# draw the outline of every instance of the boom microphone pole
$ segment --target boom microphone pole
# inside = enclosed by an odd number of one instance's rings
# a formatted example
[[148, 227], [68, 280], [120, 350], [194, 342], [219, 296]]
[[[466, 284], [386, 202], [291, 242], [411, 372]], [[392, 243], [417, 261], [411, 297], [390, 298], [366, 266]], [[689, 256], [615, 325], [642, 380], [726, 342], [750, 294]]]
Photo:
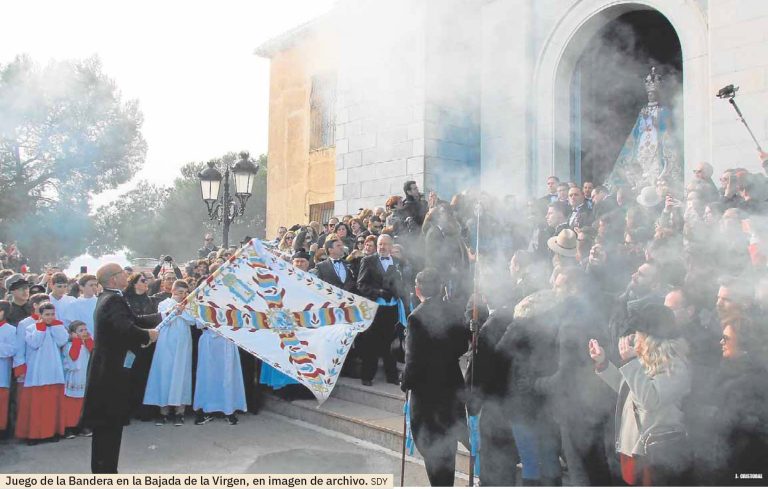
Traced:
[[728, 99], [729, 102], [733, 107], [742, 123], [743, 123], [757, 147], [758, 151], [763, 152], [762, 148], [750, 127], [746, 121], [740, 109], [735, 101], [736, 92], [740, 88], [731, 84], [720, 89], [716, 95], [719, 98], [724, 99]]

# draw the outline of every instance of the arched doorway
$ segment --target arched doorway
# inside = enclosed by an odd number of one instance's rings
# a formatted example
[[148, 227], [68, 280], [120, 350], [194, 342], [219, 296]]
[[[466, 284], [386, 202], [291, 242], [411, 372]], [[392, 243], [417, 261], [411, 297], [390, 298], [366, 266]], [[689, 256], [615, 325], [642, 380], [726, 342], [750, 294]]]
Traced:
[[[565, 178], [575, 178], [576, 168], [597, 173], [614, 162], [602, 163], [603, 167], [590, 167], [590, 161], [576, 166], [576, 151], [581, 151], [573, 141], [583, 141], [583, 129], [574, 124], [577, 111], [584, 112], [584, 97], [574, 99], [574, 77], [585, 54], [594, 52], [592, 43], [621, 26], [647, 32], [648, 26], [643, 27], [643, 21], [663, 29], [668, 40], [673, 36], [678, 39], [679, 48], [670, 50], [675, 53], [676, 60], [665, 60], [652, 44], [665, 39], [651, 31], [643, 43], [646, 55], [650, 55], [638, 69], [637, 90], [627, 90], [626, 103], [630, 108], [621, 110], [625, 117], [633, 120], [644, 103], [645, 92], [641, 77], [647, 73], [652, 55], [674, 67], [679, 67], [677, 97], [674, 101], [678, 120], [686, 122], [678, 129], [686, 161], [707, 160], [711, 159], [709, 65], [707, 24], [695, 2], [670, 2], [663, 0], [578, 0], [559, 20], [548, 36], [537, 59], [533, 84], [536, 88], [532, 112], [535, 116], [530, 150], [529, 185], [533, 194], [542, 185], [543, 179], [552, 174]], [[631, 127], [631, 122], [628, 128], [616, 128], [615, 144], [622, 146]], [[604, 65], [597, 62], [597, 73], [607, 71]], [[601, 156], [603, 161], [610, 161], [613, 157]], [[575, 102], [582, 102], [582, 107], [574, 107]]]
[[619, 153], [634, 125], [639, 111], [648, 102], [643, 80], [652, 65], [663, 76], [661, 104], [669, 108], [675, 116], [672, 130], [678, 142], [682, 142], [682, 85], [683, 71], [681, 46], [675, 30], [666, 18], [656, 10], [637, 10], [625, 13], [604, 25], [589, 41], [575, 65], [570, 88], [570, 179], [578, 182], [591, 181], [598, 184], [603, 183], [612, 169]]

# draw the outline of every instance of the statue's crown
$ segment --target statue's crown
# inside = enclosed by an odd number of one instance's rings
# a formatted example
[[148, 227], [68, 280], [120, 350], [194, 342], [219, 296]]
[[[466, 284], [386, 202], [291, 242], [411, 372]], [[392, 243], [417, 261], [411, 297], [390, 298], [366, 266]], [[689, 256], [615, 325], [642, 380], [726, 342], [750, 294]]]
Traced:
[[651, 71], [645, 78], [645, 87], [647, 92], [655, 91], [657, 92], [661, 89], [662, 80], [661, 75], [658, 74], [655, 67], [651, 67]]

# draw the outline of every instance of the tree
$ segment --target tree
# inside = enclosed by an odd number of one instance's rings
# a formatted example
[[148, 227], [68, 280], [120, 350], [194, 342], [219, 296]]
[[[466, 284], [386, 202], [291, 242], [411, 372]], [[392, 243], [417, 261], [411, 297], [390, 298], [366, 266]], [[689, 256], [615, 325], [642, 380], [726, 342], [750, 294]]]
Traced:
[[[101, 64], [97, 56], [83, 60], [54, 61], [41, 68], [26, 56], [19, 56], [11, 63], [0, 67], [0, 237], [9, 241], [18, 240], [21, 248], [35, 261], [54, 260], [80, 253], [88, 236], [64, 240], [43, 255], [34, 255], [36, 247], [41, 254], [44, 250], [33, 242], [41, 236], [30, 232], [49, 222], [56, 227], [61, 227], [60, 217], [75, 218], [68, 213], [75, 212], [86, 218], [90, 210], [89, 196], [128, 181], [144, 163], [146, 144], [141, 133], [143, 118], [136, 101], [123, 101], [115, 83], [103, 73]], [[87, 231], [88, 226], [78, 226], [77, 230]]]
[[[179, 262], [197, 257], [197, 250], [202, 244], [202, 237], [207, 231], [219, 235], [221, 225], [209, 219], [201, 195], [198, 174], [206, 165], [202, 162], [194, 162], [183, 166], [172, 187], [162, 188], [143, 182], [134, 189], [100, 210], [97, 216], [95, 239], [89, 249], [90, 253], [96, 255], [128, 248], [128, 257], [158, 257], [169, 254]], [[246, 235], [263, 238], [265, 234], [267, 155], [261, 155], [258, 160], [259, 168], [253, 190], [253, 196], [249, 199], [244, 216], [234, 222], [230, 230], [233, 244], [237, 243]], [[225, 162], [232, 163], [239, 157], [236, 153], [228, 153], [219, 160], [220, 165]]]

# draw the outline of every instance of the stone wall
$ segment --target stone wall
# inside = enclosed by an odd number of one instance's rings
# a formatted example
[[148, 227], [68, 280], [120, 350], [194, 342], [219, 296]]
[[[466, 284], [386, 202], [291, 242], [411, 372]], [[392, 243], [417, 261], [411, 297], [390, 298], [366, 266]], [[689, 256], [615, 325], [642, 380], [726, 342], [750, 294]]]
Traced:
[[341, 41], [340, 65], [338, 73], [335, 215], [356, 214], [358, 209], [383, 205], [389, 195], [402, 195], [403, 182], [413, 180], [423, 186], [425, 166], [424, 114], [425, 110], [424, 87], [424, 38], [423, 34], [424, 4], [420, 1], [399, 0], [388, 2], [378, 2], [374, 0], [358, 0], [344, 3], [339, 9], [337, 18]]
[[313, 26], [311, 32], [301, 34], [290, 46], [274, 54], [271, 59], [270, 72], [269, 146], [268, 153], [269, 168], [267, 180], [267, 236], [275, 235], [278, 226], [308, 222], [310, 204], [329, 202], [334, 199], [334, 173], [335, 152], [332, 147], [309, 152], [310, 111], [309, 102], [313, 75], [333, 74], [336, 70], [338, 49], [334, 31], [322, 22]]
[[712, 162], [716, 169], [716, 175], [726, 168], [740, 166], [754, 172], [761, 171], [761, 165], [753, 142], [728, 101], [715, 98], [714, 94], [725, 85], [732, 84], [739, 86], [736, 101], [764, 150], [768, 150], [768, 2], [757, 0], [709, 0], [711, 78], [708, 89], [712, 95], [711, 101], [712, 121], [711, 130], [712, 152]]

